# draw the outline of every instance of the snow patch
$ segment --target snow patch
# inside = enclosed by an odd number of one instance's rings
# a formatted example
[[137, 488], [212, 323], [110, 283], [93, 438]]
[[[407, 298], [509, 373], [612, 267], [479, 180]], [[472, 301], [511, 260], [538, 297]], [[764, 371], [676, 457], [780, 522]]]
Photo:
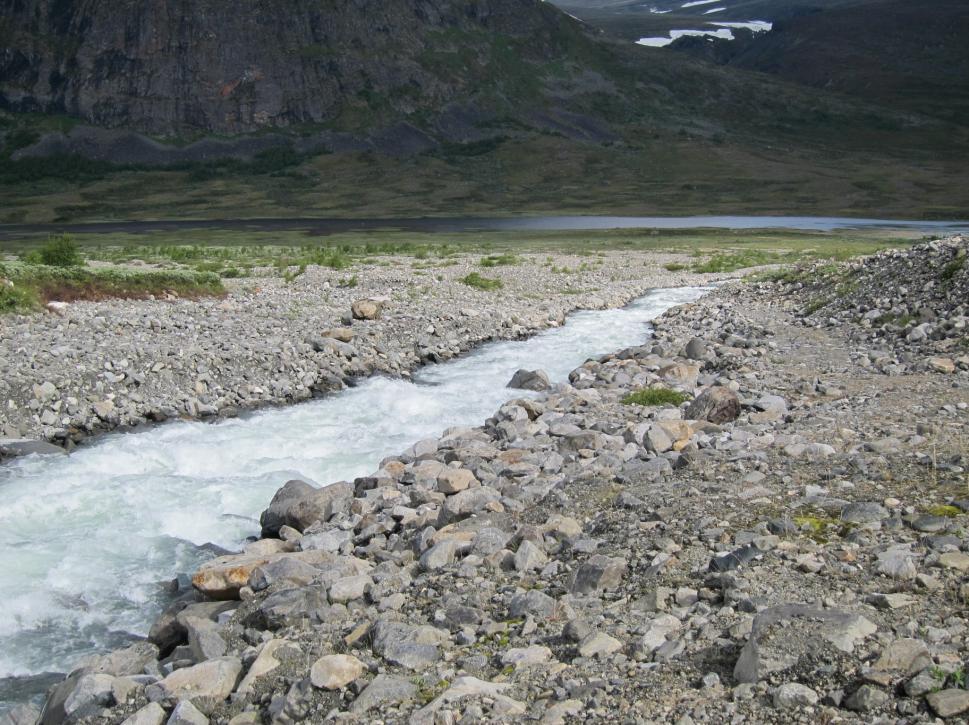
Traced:
[[727, 28], [746, 29], [756, 33], [761, 32], [769, 32], [772, 28], [772, 23], [767, 21], [757, 20], [745, 22], [714, 22], [710, 24], [720, 27]]
[[734, 36], [731, 30], [724, 28], [717, 30], [671, 30], [669, 37], [650, 37], [638, 39], [637, 44], [650, 47], [665, 47], [681, 37], [700, 37], [707, 36], [712, 39], [734, 40]]

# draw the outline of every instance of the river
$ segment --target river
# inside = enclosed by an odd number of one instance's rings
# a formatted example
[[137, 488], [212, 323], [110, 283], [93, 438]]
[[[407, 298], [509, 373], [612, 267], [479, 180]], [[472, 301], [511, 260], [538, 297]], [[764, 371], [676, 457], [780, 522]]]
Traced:
[[178, 421], [141, 432], [108, 435], [66, 457], [29, 457], [0, 468], [0, 627], [0, 678], [68, 670], [79, 657], [123, 644], [134, 635], [143, 635], [167, 601], [162, 583], [191, 570], [212, 554], [198, 547], [209, 542], [234, 551], [249, 536], [259, 534], [258, 517], [278, 488], [292, 477], [323, 484], [373, 473], [383, 457], [403, 451], [417, 440], [439, 436], [448, 426], [479, 425], [507, 400], [527, 394], [504, 387], [518, 368], [546, 369], [553, 381], [566, 381], [568, 373], [590, 357], [643, 343], [648, 337], [648, 323], [670, 307], [697, 299], [705, 291], [698, 288], [656, 290], [623, 309], [576, 312], [562, 325], [523, 341], [490, 343], [461, 358], [422, 369], [409, 381], [374, 376], [345, 391], [319, 400], [211, 424]]

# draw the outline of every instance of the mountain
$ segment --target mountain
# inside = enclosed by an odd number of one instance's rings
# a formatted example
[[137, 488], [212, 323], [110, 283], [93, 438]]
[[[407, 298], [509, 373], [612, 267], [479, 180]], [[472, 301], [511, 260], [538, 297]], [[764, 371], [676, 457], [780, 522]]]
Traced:
[[[314, 124], [357, 130], [401, 117], [440, 111], [450, 103], [483, 100], [496, 107], [532, 91], [544, 65], [568, 57], [573, 43], [583, 43], [574, 21], [538, 0], [435, 0], [383, 2], [376, 0], [173, 0], [166, 2], [103, 0], [5, 0], [0, 37], [0, 107], [19, 112], [61, 113], [104, 127], [124, 127], [162, 136], [216, 132], [230, 134]], [[561, 80], [567, 91], [571, 79], [566, 71]]]
[[[680, 37], [669, 48], [732, 68], [767, 73], [789, 82], [843, 94], [888, 107], [937, 116], [956, 123], [969, 124], [969, 56], [964, 47], [969, 33], [969, 4], [963, 0], [934, 0], [928, 4], [901, 0], [658, 0], [644, 3], [638, 0], [555, 0], [563, 9], [611, 35], [630, 41], [668, 36], [671, 30], [688, 30], [711, 35]], [[747, 32], [740, 26], [756, 21], [770, 23], [771, 32]], [[729, 29], [732, 39], [717, 38], [713, 33]]]
[[961, 209], [964, 160], [969, 158], [969, 128], [949, 121], [859, 99], [668, 49], [641, 47], [538, 0], [240, 0], [0, 0], [0, 222], [212, 216], [410, 216], [424, 214], [547, 212], [645, 213], [784, 212], [951, 217]]
[[965, 47], [969, 31], [969, 4], [963, 0], [934, 0], [930, 5], [902, 0], [869, 0], [848, 5], [805, 12], [775, 24], [773, 31], [736, 43], [699, 43], [691, 39], [680, 41], [675, 47], [735, 68], [764, 72], [792, 82], [856, 97], [870, 102], [936, 116], [969, 126], [969, 53]]

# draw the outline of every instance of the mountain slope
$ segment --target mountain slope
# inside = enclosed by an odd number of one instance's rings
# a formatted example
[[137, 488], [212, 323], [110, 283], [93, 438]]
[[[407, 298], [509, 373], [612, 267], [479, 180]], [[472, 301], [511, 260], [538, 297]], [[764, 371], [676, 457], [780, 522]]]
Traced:
[[[766, 72], [788, 81], [849, 95], [882, 105], [935, 115], [957, 123], [969, 124], [969, 53], [966, 49], [966, 40], [969, 35], [969, 4], [962, 0], [935, 0], [930, 4], [911, 3], [906, 0], [868, 0], [854, 5], [805, 14], [777, 24], [771, 33], [756, 36], [746, 43], [715, 43], [718, 60], [736, 68]], [[693, 42], [692, 47], [705, 54], [711, 51]]]
[[64, 113], [101, 126], [130, 128], [161, 135], [201, 132], [235, 133], [319, 123], [355, 128], [483, 97], [492, 102], [510, 102], [535, 90], [548, 62], [568, 57], [571, 42], [582, 43], [571, 19], [538, 0], [476, 0], [470, 3], [441, 0], [385, 3], [374, 0], [272, 0], [139, 2], [110, 0], [5, 0], [0, 39], [0, 105], [10, 110]]

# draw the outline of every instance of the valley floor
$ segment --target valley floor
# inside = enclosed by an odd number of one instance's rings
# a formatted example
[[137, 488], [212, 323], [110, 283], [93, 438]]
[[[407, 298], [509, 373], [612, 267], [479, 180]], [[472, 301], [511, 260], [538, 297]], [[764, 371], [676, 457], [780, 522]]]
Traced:
[[[179, 722], [408, 722], [413, 723], [532, 722], [927, 722], [969, 713], [967, 599], [969, 483], [969, 356], [959, 352], [965, 320], [960, 307], [935, 306], [926, 335], [876, 336], [843, 295], [832, 310], [814, 317], [804, 283], [788, 280], [756, 285], [732, 284], [661, 317], [647, 344], [587, 362], [537, 400], [512, 400], [480, 427], [454, 430], [384, 461], [374, 475], [312, 491], [287, 483], [262, 517], [265, 539], [203, 566], [193, 577], [196, 593], [186, 592], [153, 629], [149, 642], [89, 663], [53, 692], [47, 712], [78, 722], [163, 723], [173, 707]], [[961, 242], [878, 257], [903, 279], [906, 265], [929, 254], [964, 260]], [[680, 390], [684, 405], [639, 405], [629, 394], [644, 388]], [[891, 303], [905, 294], [902, 284], [884, 293]]]

